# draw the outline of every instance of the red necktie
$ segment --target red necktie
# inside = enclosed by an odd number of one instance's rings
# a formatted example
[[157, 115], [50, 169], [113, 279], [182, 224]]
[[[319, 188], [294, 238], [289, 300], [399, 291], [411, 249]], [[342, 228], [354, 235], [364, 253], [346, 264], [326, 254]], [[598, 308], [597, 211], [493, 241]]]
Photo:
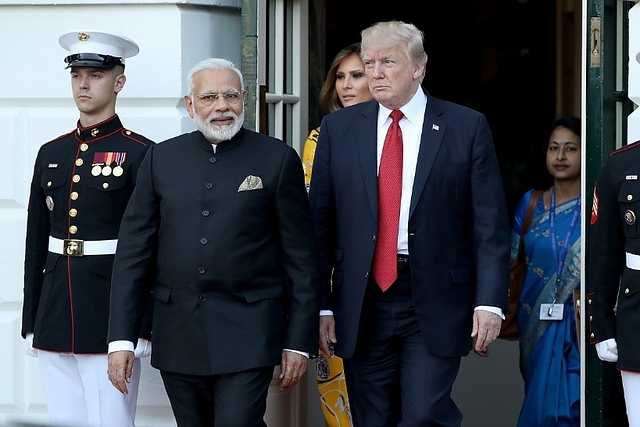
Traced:
[[403, 161], [402, 146], [402, 133], [399, 123], [404, 114], [399, 110], [393, 110], [391, 114], [392, 122], [386, 135], [381, 156], [378, 178], [378, 193], [379, 199], [378, 204], [379, 210], [378, 229], [373, 264], [373, 276], [376, 282], [383, 292], [387, 290], [397, 278], [397, 250], [402, 184], [402, 165]]

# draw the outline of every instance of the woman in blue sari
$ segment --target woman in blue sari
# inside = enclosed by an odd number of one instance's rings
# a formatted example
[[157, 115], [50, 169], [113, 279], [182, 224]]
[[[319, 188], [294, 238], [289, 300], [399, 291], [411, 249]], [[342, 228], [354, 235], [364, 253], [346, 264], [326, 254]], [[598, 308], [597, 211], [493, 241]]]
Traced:
[[[524, 250], [528, 267], [520, 300], [518, 314], [518, 326], [520, 333], [520, 367], [526, 389], [517, 427], [571, 427], [580, 425], [580, 357], [573, 295], [575, 290], [580, 290], [580, 191], [581, 187], [580, 176], [581, 165], [580, 120], [574, 117], [562, 117], [553, 124], [546, 152], [546, 166], [553, 179], [553, 186], [546, 190], [537, 205], [529, 228], [524, 236]], [[522, 225], [526, 209], [534, 191], [530, 189], [521, 199], [516, 207], [513, 224], [511, 250], [512, 258], [516, 258]]]

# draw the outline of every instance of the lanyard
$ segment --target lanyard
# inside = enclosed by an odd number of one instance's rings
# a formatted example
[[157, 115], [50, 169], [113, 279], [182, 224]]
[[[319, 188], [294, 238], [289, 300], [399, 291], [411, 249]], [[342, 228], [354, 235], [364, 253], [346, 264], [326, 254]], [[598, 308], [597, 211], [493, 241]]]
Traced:
[[550, 224], [551, 244], [557, 272], [556, 279], [556, 283], [560, 283], [560, 277], [565, 261], [569, 245], [569, 240], [577, 223], [580, 211], [580, 198], [578, 198], [576, 205], [574, 205], [572, 218], [569, 227], [567, 231], [567, 235], [564, 241], [560, 255], [558, 254], [555, 229], [555, 190], [553, 190], [551, 195], [550, 214]]

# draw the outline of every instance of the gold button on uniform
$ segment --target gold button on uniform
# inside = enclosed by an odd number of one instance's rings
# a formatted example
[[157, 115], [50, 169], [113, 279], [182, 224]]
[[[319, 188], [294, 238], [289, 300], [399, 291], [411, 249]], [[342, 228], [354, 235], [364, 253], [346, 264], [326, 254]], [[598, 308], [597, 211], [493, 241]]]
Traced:
[[48, 181], [46, 185], [47, 187], [51, 187], [52, 186], [52, 182], [50, 181]]
[[633, 200], [633, 196], [632, 194], [628, 194], [627, 196], [627, 200], [629, 201]]
[[73, 225], [69, 227], [69, 232], [72, 234], [76, 234], [78, 230], [77, 226]]
[[71, 210], [70, 208], [69, 215], [72, 217], [76, 217], [77, 215], [77, 209], [73, 208]]
[[76, 158], [75, 165], [78, 166], [82, 166], [83, 164], [83, 159], [79, 158], [77, 160]]
[[71, 192], [70, 195], [71, 200], [75, 200], [74, 201], [78, 199], [78, 193], [74, 191], [75, 192]]
[[629, 288], [626, 288], [624, 291], [625, 295], [628, 295], [630, 292]]
[[105, 189], [105, 190], [109, 188], [109, 183], [106, 182], [102, 184], [103, 189]]
[[81, 179], [80, 175], [76, 175], [78, 174], [74, 175], [72, 179], [74, 183], [79, 183]]
[[89, 147], [88, 144], [84, 143], [83, 142], [80, 146], [80, 150], [84, 152], [85, 151], [87, 151]]
[[124, 132], [128, 135], [131, 135], [131, 131], [130, 130], [126, 130], [126, 132]]

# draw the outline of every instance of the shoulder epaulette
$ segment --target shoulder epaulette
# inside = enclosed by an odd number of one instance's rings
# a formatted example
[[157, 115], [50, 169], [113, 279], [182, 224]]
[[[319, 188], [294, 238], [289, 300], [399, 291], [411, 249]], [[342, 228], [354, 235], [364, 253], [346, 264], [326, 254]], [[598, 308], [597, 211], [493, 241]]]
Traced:
[[609, 156], [614, 156], [612, 155], [618, 154], [622, 152], [625, 152], [631, 149], [636, 148], [640, 146], [639, 141], [640, 143], [640, 139], [636, 141], [631, 143], [616, 150], [609, 154]]
[[148, 138], [131, 130], [124, 128], [121, 130], [121, 134], [125, 137], [141, 145], [145, 146], [149, 145], [154, 144], [154, 142]]
[[43, 145], [46, 145], [52, 143], [69, 136], [75, 133], [75, 131], [71, 131], [67, 133], [66, 133], [44, 143]]

